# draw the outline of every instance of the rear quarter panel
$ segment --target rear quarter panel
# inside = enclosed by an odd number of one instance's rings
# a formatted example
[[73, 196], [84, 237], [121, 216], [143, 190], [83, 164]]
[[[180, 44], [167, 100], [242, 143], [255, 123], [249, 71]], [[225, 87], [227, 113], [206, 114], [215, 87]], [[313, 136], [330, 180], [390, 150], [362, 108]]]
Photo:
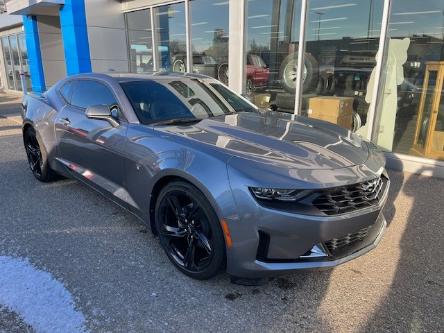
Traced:
[[52, 163], [52, 159], [55, 153], [56, 143], [53, 120], [57, 112], [55, 107], [51, 106], [50, 97], [32, 94], [28, 94], [25, 98], [23, 104], [25, 108], [23, 116], [23, 129], [31, 125], [35, 130], [40, 141], [48, 155], [51, 165]]

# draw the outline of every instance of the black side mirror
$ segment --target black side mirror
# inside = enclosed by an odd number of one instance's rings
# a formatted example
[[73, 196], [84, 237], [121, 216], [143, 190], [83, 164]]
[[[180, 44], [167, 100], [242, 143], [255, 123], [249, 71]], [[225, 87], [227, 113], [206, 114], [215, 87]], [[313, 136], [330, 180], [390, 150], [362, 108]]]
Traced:
[[114, 127], [120, 126], [117, 120], [118, 108], [117, 106], [113, 106], [112, 108], [106, 105], [94, 105], [96, 106], [91, 106], [86, 109], [85, 113], [88, 118], [95, 119], [101, 119], [106, 120]]

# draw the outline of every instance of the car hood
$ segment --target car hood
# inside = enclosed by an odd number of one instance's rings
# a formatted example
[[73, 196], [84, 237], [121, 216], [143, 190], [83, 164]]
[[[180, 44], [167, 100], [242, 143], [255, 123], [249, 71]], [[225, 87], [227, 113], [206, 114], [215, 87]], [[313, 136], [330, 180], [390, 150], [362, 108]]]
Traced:
[[286, 167], [302, 169], [336, 169], [363, 164], [367, 160], [369, 152], [366, 143], [353, 133], [330, 123], [298, 116], [292, 119], [292, 115], [283, 113], [266, 111], [267, 112], [242, 112], [237, 114], [220, 116], [202, 120], [196, 124], [183, 126], [163, 126], [155, 128], [162, 131], [181, 136], [221, 149], [226, 153], [235, 156]]

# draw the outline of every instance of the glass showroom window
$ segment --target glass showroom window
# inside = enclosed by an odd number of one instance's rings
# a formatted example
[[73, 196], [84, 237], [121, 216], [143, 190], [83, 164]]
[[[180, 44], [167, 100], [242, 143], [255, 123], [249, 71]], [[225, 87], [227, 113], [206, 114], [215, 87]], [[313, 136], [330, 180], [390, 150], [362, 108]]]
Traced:
[[2, 46], [4, 58], [4, 63], [6, 71], [7, 80], [9, 89], [13, 90], [15, 89], [14, 78], [14, 74], [13, 70], [11, 53], [10, 52], [9, 41], [8, 37], [2, 37]]
[[444, 94], [443, 90], [444, 70], [444, 2], [440, 0], [393, 0], [388, 32], [389, 40], [387, 46], [386, 64], [384, 70], [385, 83], [382, 90], [376, 131], [374, 140], [382, 147], [393, 152], [435, 159], [444, 160]]
[[150, 9], [136, 11], [127, 13], [125, 15], [129, 48], [130, 70], [132, 72], [141, 73], [151, 71], [154, 69], [153, 60], [153, 53], [152, 44], [153, 46], [150, 13]]
[[193, 72], [208, 75], [228, 84], [228, 30], [229, 18], [228, 1], [212, 0], [194, 0], [190, 2], [191, 10], [191, 27], [193, 62]]
[[22, 90], [22, 86], [20, 74], [21, 72], [25, 72], [25, 81], [27, 85], [28, 91], [31, 90], [31, 86], [28, 64], [27, 49], [24, 40], [24, 34], [20, 34], [16, 34], [4, 37], [1, 38], [4, 58], [5, 59], [4, 63], [6, 71], [7, 81], [8, 85], [8, 89], [15, 90]]
[[185, 3], [177, 3], [175, 4], [166, 5], [154, 8], [154, 21], [155, 37], [157, 48], [157, 52], [159, 69], [177, 72], [186, 72], [187, 55], [186, 54], [186, 37], [185, 14]]
[[337, 124], [343, 127], [357, 131], [367, 137], [367, 116], [372, 96], [372, 89], [374, 85], [371, 75], [375, 68], [380, 36], [384, 1], [380, 0], [358, 0], [351, 2], [338, 1], [310, 0], [308, 10], [305, 34], [306, 38], [302, 95], [302, 115], [327, 121]]
[[295, 89], [295, 69], [298, 49], [301, 8], [301, 0], [256, 0], [247, 2], [247, 23], [246, 68], [244, 76], [246, 84], [246, 94], [258, 107], [268, 107], [273, 104], [281, 111], [294, 113]]
[[23, 33], [22, 33], [17, 36], [19, 45], [19, 49], [21, 57], [22, 71], [23, 71], [25, 75], [25, 79], [27, 90], [28, 91], [32, 90], [31, 78], [29, 70], [29, 66], [27, 49], [26, 44], [25, 37]]

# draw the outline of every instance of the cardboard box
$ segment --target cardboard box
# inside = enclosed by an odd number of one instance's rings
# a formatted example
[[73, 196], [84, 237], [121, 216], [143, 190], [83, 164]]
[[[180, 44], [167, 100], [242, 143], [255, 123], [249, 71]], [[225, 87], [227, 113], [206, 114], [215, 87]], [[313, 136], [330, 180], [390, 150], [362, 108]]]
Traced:
[[353, 117], [353, 97], [320, 96], [309, 98], [308, 117], [322, 120], [327, 121], [348, 129], [352, 129]]

